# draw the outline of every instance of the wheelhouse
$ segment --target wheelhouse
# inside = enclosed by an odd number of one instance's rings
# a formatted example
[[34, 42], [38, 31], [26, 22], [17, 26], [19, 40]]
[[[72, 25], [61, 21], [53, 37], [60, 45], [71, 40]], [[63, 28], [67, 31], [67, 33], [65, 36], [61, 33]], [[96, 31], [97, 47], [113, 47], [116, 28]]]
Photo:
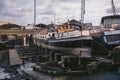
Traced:
[[113, 29], [113, 30], [120, 29], [120, 15], [116, 15], [114, 16], [106, 16], [102, 18], [101, 24], [106, 28]]

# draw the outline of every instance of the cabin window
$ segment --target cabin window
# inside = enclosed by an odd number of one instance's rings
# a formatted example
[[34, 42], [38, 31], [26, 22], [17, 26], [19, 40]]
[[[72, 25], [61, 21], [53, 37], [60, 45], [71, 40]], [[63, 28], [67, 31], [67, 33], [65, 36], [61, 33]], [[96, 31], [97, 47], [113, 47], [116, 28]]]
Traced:
[[[104, 23], [103, 25], [107, 28], [111, 28], [115, 27], [120, 28], [120, 19], [106, 19], [105, 18]], [[115, 25], [115, 26], [114, 27], [114, 25]]]
[[119, 41], [120, 39], [120, 35], [114, 35], [110, 36], [106, 36], [107, 41], [110, 42], [115, 41]]
[[65, 26], [65, 29], [68, 29], [68, 26]]
[[62, 30], [63, 29], [66, 27], [62, 26]]
[[61, 29], [64, 29], [64, 26], [62, 26]]
[[75, 24], [74, 29], [80, 30], [80, 27], [76, 25]]

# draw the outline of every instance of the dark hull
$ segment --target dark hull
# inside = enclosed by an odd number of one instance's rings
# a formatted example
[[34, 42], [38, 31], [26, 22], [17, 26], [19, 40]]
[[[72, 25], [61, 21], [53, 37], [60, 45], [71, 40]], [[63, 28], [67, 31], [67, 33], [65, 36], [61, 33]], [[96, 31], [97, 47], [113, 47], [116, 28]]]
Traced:
[[96, 38], [98, 39], [95, 38], [93, 39], [104, 47], [109, 51], [113, 50], [115, 47], [120, 45], [120, 43], [114, 44], [109, 44], [103, 42], [105, 41], [101, 42], [100, 43], [101, 39]]
[[79, 37], [77, 38], [71, 38], [65, 39], [61, 39], [55, 40], [57, 39], [51, 40], [53, 39], [48, 40], [36, 39], [34, 39], [34, 43], [38, 45], [39, 46], [43, 47], [43, 48], [56, 51], [65, 54], [63, 53], [68, 54], [73, 54], [77, 56], [86, 57], [90, 57], [91, 52], [91, 48], [89, 47], [91, 47], [91, 43], [92, 39], [91, 37], [80, 37], [82, 38]]
[[[92, 36], [94, 40], [100, 44], [108, 50], [113, 50], [116, 46], [120, 45], [120, 34], [112, 34], [106, 35], [104, 31], [103, 34], [102, 32], [100, 36]], [[111, 33], [112, 33], [112, 32], [111, 31]]]

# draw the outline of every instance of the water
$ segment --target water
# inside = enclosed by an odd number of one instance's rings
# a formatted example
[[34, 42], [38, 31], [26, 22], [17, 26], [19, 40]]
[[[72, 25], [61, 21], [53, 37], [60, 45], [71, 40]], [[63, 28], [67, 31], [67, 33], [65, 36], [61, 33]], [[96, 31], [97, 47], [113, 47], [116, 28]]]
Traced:
[[[91, 74], [83, 74], [85, 75], [79, 74], [68, 75], [62, 76], [58, 76], [58, 77], [46, 74], [38, 72], [36, 72], [29, 68], [31, 67], [28, 65], [34, 65], [29, 63], [28, 63], [23, 67], [25, 67], [25, 71], [29, 74], [31, 75], [38, 80], [120, 80], [120, 74], [117, 73], [117, 71], [104, 71], [98, 72]], [[26, 68], [29, 66], [29, 67], [27, 70]]]
[[[107, 71], [108, 72], [102, 72], [94, 74], [88, 75], [70, 75], [57, 77], [42, 73], [33, 72], [33, 73], [35, 76], [34, 77], [38, 80], [120, 80], [120, 75], [115, 72], [111, 72]], [[30, 73], [31, 75], [31, 72]]]
[[2, 79], [6, 79], [6, 78], [10, 79], [10, 77], [9, 73], [5, 73], [3, 68], [0, 67], [0, 80]]
[[120, 75], [115, 72], [110, 72], [106, 71], [108, 72], [102, 72], [94, 74], [88, 75], [78, 75], [74, 76], [76, 75], [72, 76], [67, 76], [59, 77], [55, 77], [54, 80], [120, 80]]

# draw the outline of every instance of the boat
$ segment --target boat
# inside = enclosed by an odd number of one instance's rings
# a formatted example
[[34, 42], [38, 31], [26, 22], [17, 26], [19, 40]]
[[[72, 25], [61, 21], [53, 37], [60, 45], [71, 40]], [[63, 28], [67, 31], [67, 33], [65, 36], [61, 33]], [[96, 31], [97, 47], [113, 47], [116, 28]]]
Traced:
[[43, 48], [50, 50], [52, 50], [58, 52], [67, 54], [71, 54], [81, 57], [90, 57], [91, 51], [91, 42], [93, 39], [90, 35], [90, 34], [89, 30], [82, 30], [82, 27], [79, 22], [77, 24], [75, 20], [70, 20], [72, 21], [68, 21], [68, 22], [61, 25], [58, 25], [60, 26], [56, 28], [58, 29], [53, 28], [55, 29], [50, 31], [45, 30], [37, 34], [33, 35], [33, 39], [35, 44], [42, 47]]
[[120, 15], [112, 15], [110, 16], [106, 16], [102, 17], [101, 24], [101, 26], [97, 29], [91, 30], [90, 32], [92, 33], [90, 33], [94, 40], [96, 41], [107, 49], [107, 51], [109, 51], [113, 50], [116, 46], [120, 45]]
[[120, 45], [120, 16], [116, 10], [115, 5], [113, 0], [111, 0], [112, 8], [113, 15], [106, 16], [102, 17], [101, 22], [101, 24], [99, 28], [92, 30], [91, 31], [91, 35], [95, 41], [99, 43], [101, 45], [108, 51], [113, 51], [115, 47]]

